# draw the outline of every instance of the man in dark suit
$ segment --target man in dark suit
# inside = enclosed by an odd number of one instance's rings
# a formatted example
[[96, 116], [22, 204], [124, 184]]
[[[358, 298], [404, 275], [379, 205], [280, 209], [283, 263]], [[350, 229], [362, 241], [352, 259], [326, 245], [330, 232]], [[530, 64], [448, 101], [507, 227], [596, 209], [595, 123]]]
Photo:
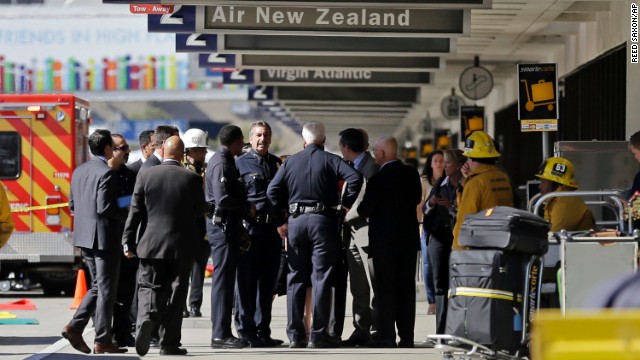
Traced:
[[164, 144], [165, 140], [172, 136], [179, 136], [179, 131], [176, 127], [167, 125], [160, 125], [155, 129], [153, 137], [155, 148], [153, 154], [148, 157], [146, 161], [142, 164], [139, 171], [161, 164], [163, 160], [164, 154]]
[[154, 134], [154, 130], [143, 130], [139, 135], [139, 141], [141, 152], [141, 157], [136, 161], [131, 164], [128, 164], [127, 166], [136, 176], [139, 171], [143, 163], [154, 153], [155, 149], [155, 142], [152, 138]]
[[[304, 150], [291, 156], [285, 161], [268, 187], [267, 195], [273, 207], [274, 220], [281, 238], [288, 238], [288, 259], [291, 272], [288, 276], [288, 324], [287, 329], [291, 348], [298, 348], [307, 346], [311, 348], [325, 348], [338, 347], [340, 343], [329, 331], [332, 290], [332, 274], [340, 249], [338, 234], [340, 221], [337, 209], [339, 202], [338, 184], [341, 179], [345, 181], [345, 188], [342, 204], [346, 209], [352, 206], [362, 185], [362, 179], [356, 170], [336, 155], [324, 151], [324, 143], [326, 139], [324, 124], [317, 122], [311, 122], [304, 125], [302, 133], [304, 140]], [[313, 295], [313, 321], [308, 345], [306, 342], [303, 318], [308, 279], [311, 279]], [[290, 214], [287, 220], [286, 213]]]
[[[131, 332], [132, 327], [135, 322], [135, 317], [132, 319], [130, 315], [136, 287], [138, 260], [137, 258], [127, 258], [121, 254], [121, 260], [116, 302], [114, 307], [113, 324], [113, 330], [115, 343], [119, 346], [124, 347], [131, 347], [135, 345], [135, 342]], [[114, 171], [117, 178], [119, 187], [118, 194], [118, 211], [117, 215], [118, 237], [121, 240], [124, 229], [125, 222], [128, 215], [131, 196], [133, 192], [136, 176], [126, 165], [130, 151], [128, 144], [121, 134], [111, 134], [113, 141], [113, 156], [108, 162], [109, 167]]]
[[[364, 130], [352, 128], [347, 128], [339, 133], [339, 146], [344, 160], [352, 163], [355, 169], [363, 176], [365, 183], [360, 191], [358, 198], [346, 215], [343, 233], [343, 244], [345, 251], [350, 288], [353, 299], [352, 306], [354, 331], [347, 340], [342, 342], [342, 346], [363, 346], [369, 343], [372, 326], [372, 293], [368, 262], [368, 224], [366, 219], [359, 216], [356, 209], [362, 200], [366, 186], [366, 182], [378, 171], [378, 166], [373, 158], [366, 151], [367, 144]], [[347, 270], [337, 276], [342, 278], [337, 282], [342, 286], [336, 287], [334, 301], [334, 316], [332, 320], [334, 329], [338, 329], [342, 332], [345, 314]], [[339, 334], [334, 330], [334, 334]]]
[[[375, 275], [375, 287], [376, 307], [381, 310], [376, 312], [378, 326], [376, 340], [372, 345], [380, 347], [413, 347], [416, 305], [415, 277], [417, 252], [420, 248], [419, 237], [419, 229], [415, 210], [421, 199], [421, 185], [418, 173], [412, 168], [397, 160], [398, 145], [394, 137], [386, 136], [377, 140], [374, 147], [374, 154], [376, 162], [381, 170], [368, 181], [363, 199], [357, 210], [361, 216], [369, 218], [369, 255], [372, 259]], [[396, 325], [400, 339], [396, 346]]]
[[95, 338], [94, 353], [124, 353], [128, 349], [122, 349], [113, 344], [111, 324], [118, 280], [122, 247], [118, 237], [117, 213], [118, 181], [116, 174], [109, 168], [107, 162], [113, 155], [113, 142], [110, 131], [101, 129], [91, 134], [88, 141], [90, 150], [94, 157], [77, 167], [73, 173], [69, 198], [69, 206], [74, 215], [74, 246], [79, 247], [93, 280], [91, 287], [69, 323], [63, 328], [62, 336], [67, 339], [75, 349], [85, 353], [92, 352], [82, 338], [82, 333], [92, 315], [95, 329]]
[[[155, 130], [153, 134], [154, 150], [152, 153], [141, 166], [139, 171], [137, 177], [147, 169], [161, 164], [164, 157], [164, 142], [171, 136], [179, 136], [179, 131], [176, 127], [168, 125], [160, 125]], [[151, 347], [160, 347], [158, 330], [157, 328], [152, 331]], [[147, 226], [146, 218], [143, 218], [138, 229], [138, 239], [142, 238]]]
[[[138, 331], [136, 337], [136, 352], [143, 357], [148, 351], [155, 323], [159, 323], [161, 355], [187, 355], [187, 350], [180, 347], [182, 319], [182, 312], [188, 291], [189, 277], [194, 255], [197, 221], [205, 212], [204, 194], [201, 177], [183, 168], [180, 163], [184, 154], [184, 144], [177, 135], [164, 140], [164, 159], [161, 165], [146, 170], [140, 174], [136, 182], [130, 210], [122, 240], [126, 257], [140, 257], [138, 301]], [[148, 227], [136, 246], [136, 235], [139, 223], [146, 215]]]

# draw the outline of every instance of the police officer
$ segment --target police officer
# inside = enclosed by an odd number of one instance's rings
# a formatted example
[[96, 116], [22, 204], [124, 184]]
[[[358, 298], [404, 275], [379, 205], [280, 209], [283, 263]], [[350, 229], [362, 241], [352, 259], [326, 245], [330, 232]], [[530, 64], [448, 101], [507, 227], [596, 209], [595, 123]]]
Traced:
[[[206, 266], [211, 253], [211, 249], [208, 243], [206, 235], [206, 225], [204, 217], [198, 221], [197, 237], [203, 240], [198, 242], [198, 246], [195, 252], [195, 259], [192, 271], [190, 291], [188, 302], [189, 307], [184, 310], [183, 317], [201, 317], [202, 314], [200, 310], [203, 299], [203, 289]], [[194, 172], [202, 177], [204, 187], [204, 180], [206, 165], [205, 158], [207, 153], [208, 137], [204, 130], [193, 128], [186, 131], [183, 136], [183, 141], [185, 145], [185, 156], [182, 162], [183, 167]]]
[[[283, 164], [270, 184], [267, 193], [269, 200], [272, 204], [275, 224], [282, 239], [288, 236], [288, 255], [290, 271], [288, 278], [288, 321], [287, 330], [291, 348], [307, 347], [303, 319], [307, 283], [310, 277], [313, 290], [313, 320], [308, 347], [315, 348], [339, 347], [339, 341], [327, 333], [331, 308], [331, 276], [340, 246], [338, 234], [340, 223], [336, 208], [339, 203], [338, 182], [344, 179], [346, 188], [342, 203], [345, 208], [351, 208], [362, 185], [362, 178], [358, 172], [338, 156], [324, 151], [325, 133], [324, 124], [317, 122], [311, 122], [303, 125], [304, 150], [289, 157]], [[288, 223], [285, 215], [288, 211]]]
[[234, 157], [241, 154], [244, 142], [244, 138], [240, 128], [233, 125], [227, 125], [221, 129], [218, 136], [221, 145], [216, 153], [211, 158], [205, 174], [205, 190], [206, 200], [210, 207], [206, 224], [207, 232], [212, 249], [212, 257], [215, 267], [212, 280], [211, 305], [212, 337], [211, 348], [240, 348], [248, 346], [247, 342], [233, 336], [231, 329], [234, 289], [238, 258], [241, 251], [247, 249], [248, 241], [242, 221], [246, 217], [252, 217], [255, 213], [255, 206], [247, 200], [247, 196], [238, 171], [236, 167]]
[[454, 229], [454, 236], [453, 249], [462, 249], [458, 241], [459, 232], [466, 215], [471, 214], [496, 206], [513, 206], [512, 187], [508, 175], [499, 169], [495, 164], [501, 155], [496, 149], [493, 139], [483, 131], [475, 131], [466, 140], [463, 155], [468, 157], [462, 168], [462, 172], [467, 175], [457, 196], [458, 212]]
[[270, 326], [271, 318], [273, 295], [279, 267], [282, 250], [282, 241], [272, 221], [271, 210], [266, 195], [268, 184], [276, 173], [282, 161], [276, 156], [269, 153], [272, 134], [270, 124], [260, 121], [252, 124], [249, 133], [249, 142], [251, 146], [248, 152], [238, 158], [236, 163], [248, 194], [248, 200], [256, 205], [256, 215], [254, 219], [245, 222], [252, 244], [249, 250], [240, 256], [238, 264], [235, 311], [235, 321], [239, 337], [249, 342], [251, 347], [273, 347], [281, 345], [284, 341], [272, 339]]
[[[551, 226], [551, 231], [556, 232], [562, 229], [569, 231], [586, 230], [595, 228], [595, 222], [592, 213], [582, 198], [575, 196], [569, 196], [567, 197], [557, 197], [549, 199], [545, 205], [544, 218], [550, 222]], [[551, 192], [563, 192], [576, 190], [578, 186], [574, 178], [574, 168], [572, 163], [567, 159], [559, 157], [552, 157], [543, 162], [539, 171], [535, 176], [541, 179], [540, 189], [540, 193], [544, 195]]]

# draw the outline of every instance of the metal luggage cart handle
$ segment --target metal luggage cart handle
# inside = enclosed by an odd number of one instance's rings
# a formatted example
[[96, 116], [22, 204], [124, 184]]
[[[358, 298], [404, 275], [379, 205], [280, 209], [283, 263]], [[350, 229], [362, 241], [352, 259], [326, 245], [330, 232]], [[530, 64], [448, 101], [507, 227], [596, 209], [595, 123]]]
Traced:
[[[615, 208], [605, 202], [594, 202], [593, 204], [603, 205], [608, 204], [605, 206], [611, 208], [616, 212], [617, 221], [616, 223], [620, 230], [624, 229], [625, 222], [624, 221], [624, 215], [625, 205], [621, 199], [619, 191], [611, 190], [601, 190], [599, 191], [579, 191], [557, 192], [553, 192], [543, 195], [537, 195], [532, 198], [528, 205], [528, 211], [529, 211], [537, 215], [540, 208], [548, 199], [558, 197], [578, 196], [581, 197], [605, 197], [611, 200], [615, 204]], [[628, 222], [629, 229], [632, 229], [633, 223], [631, 217]]]
[[589, 232], [570, 233], [565, 230], [561, 230], [553, 234], [554, 238], [555, 238], [559, 241], [576, 242], [584, 241], [593, 242], [640, 242], [640, 229], [634, 229], [632, 234], [628, 236], [620, 236], [616, 237], [612, 236], [589, 236]]

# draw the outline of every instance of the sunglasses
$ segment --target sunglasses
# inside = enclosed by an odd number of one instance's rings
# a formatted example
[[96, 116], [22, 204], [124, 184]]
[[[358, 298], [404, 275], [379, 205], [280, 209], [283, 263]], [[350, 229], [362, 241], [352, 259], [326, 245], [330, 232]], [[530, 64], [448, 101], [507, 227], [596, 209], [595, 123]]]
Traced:
[[113, 150], [120, 151], [127, 151], [131, 148], [127, 145], [122, 145], [124, 146], [117, 147], [113, 147]]

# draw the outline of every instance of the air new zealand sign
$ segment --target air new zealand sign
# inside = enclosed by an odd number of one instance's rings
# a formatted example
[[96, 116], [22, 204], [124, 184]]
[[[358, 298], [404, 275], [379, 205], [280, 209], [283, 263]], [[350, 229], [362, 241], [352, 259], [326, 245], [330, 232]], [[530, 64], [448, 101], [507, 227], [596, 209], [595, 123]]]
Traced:
[[306, 32], [328, 32], [332, 33], [359, 32], [376, 34], [395, 33], [422, 35], [428, 35], [459, 36], [468, 34], [470, 10], [430, 9], [410, 9], [376, 8], [369, 7], [361, 8], [327, 7], [314, 6], [310, 7], [275, 6], [232, 6], [218, 5], [197, 8], [197, 32], [202, 33], [224, 31], [246, 32], [267, 31]]

